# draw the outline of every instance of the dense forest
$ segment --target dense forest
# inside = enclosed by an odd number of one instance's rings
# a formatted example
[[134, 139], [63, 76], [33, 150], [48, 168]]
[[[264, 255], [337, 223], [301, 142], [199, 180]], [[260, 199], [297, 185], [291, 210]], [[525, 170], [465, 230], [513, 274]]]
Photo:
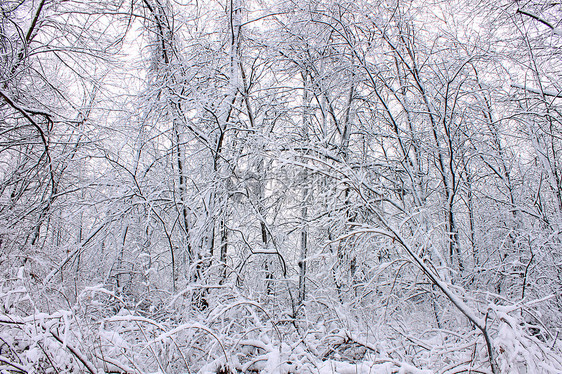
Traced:
[[562, 3], [552, 0], [481, 0], [0, 0], [0, 373], [140, 373], [445, 373], [562, 373]]

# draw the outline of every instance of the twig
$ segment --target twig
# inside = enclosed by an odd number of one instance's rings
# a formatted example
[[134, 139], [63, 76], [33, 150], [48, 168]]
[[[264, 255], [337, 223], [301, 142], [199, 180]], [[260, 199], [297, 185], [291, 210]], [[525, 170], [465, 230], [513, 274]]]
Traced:
[[97, 370], [91, 362], [76, 348], [75, 348], [67, 342], [63, 342], [63, 341], [58, 335], [58, 334], [51, 330], [48, 330], [51, 335], [60, 343], [64, 346], [85, 366], [91, 374], [96, 374]]
[[18, 370], [24, 373], [27, 373], [27, 370], [21, 366], [17, 364], [12, 362], [7, 358], [3, 356], [0, 356], [0, 362], [2, 362], [17, 369]]

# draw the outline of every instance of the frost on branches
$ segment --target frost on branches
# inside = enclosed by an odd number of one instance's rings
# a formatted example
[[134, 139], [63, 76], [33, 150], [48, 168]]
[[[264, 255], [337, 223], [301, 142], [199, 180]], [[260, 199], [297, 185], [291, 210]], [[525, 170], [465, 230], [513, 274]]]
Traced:
[[0, 8], [0, 374], [53, 373], [189, 374], [280, 373], [436, 373], [539, 374], [562, 373], [562, 5], [558, 2], [382, 0], [201, 1], [167, 0], [2, 0]]

